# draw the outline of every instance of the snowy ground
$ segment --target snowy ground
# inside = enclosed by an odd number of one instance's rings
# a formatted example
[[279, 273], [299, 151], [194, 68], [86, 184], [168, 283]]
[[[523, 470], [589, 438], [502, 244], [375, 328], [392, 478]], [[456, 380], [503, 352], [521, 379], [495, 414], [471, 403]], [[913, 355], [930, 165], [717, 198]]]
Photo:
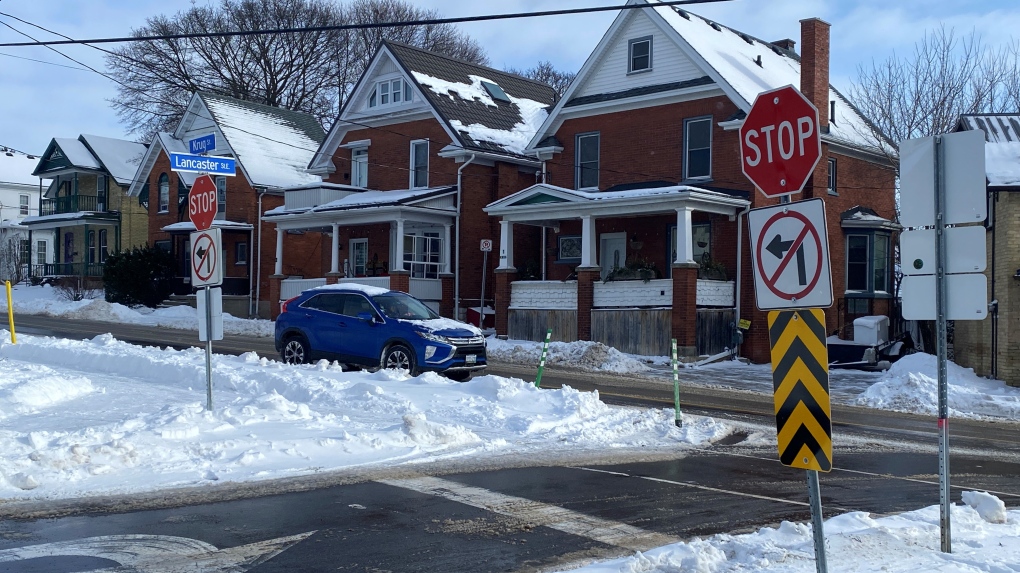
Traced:
[[258, 358], [253, 352], [239, 357], [216, 355], [213, 363], [214, 411], [205, 411], [205, 354], [201, 349], [176, 350], [132, 345], [104, 335], [85, 341], [19, 335], [16, 345], [10, 342], [9, 331], [0, 332], [0, 499], [59, 498], [144, 491], [175, 486], [284, 477], [368, 465], [385, 466], [452, 458], [509, 455], [544, 456], [619, 448], [678, 449], [705, 445], [731, 434], [736, 426], [707, 418], [689, 417], [682, 430], [674, 427], [672, 409], [647, 410], [606, 406], [596, 394], [569, 389], [541, 390], [522, 380], [484, 375], [462, 384], [431, 373], [412, 379], [396, 371], [346, 372], [328, 362], [298, 367]]
[[[881, 373], [834, 369], [830, 374], [830, 392], [833, 403], [846, 404], [923, 414], [935, 414], [937, 402], [937, 375], [935, 356], [917, 353], [897, 361], [889, 371]], [[158, 326], [179, 329], [197, 330], [197, 311], [190, 307], [176, 307], [153, 310], [144, 308], [133, 309], [99, 299], [75, 302], [61, 300], [56, 289], [48, 286], [34, 287], [20, 285], [13, 288], [14, 308], [21, 313]], [[581, 341], [568, 343], [552, 342], [546, 364], [596, 372], [642, 375], [671, 383], [670, 358], [629, 355], [599, 343]], [[1020, 419], [1020, 388], [1009, 387], [999, 381], [977, 377], [972, 370], [950, 364], [949, 374], [951, 415], [955, 417]], [[721, 387], [771, 394], [773, 387], [770, 365], [744, 364], [737, 361], [725, 361], [694, 368], [686, 368], [681, 371], [682, 384]], [[514, 340], [506, 341], [489, 337], [487, 352], [493, 361], [537, 366], [541, 352], [541, 343]], [[224, 333], [268, 337], [273, 336], [273, 321], [240, 319], [224, 314]], [[0, 295], [0, 311], [6, 311], [6, 298]]]
[[[939, 507], [934, 506], [893, 516], [874, 518], [867, 513], [853, 512], [828, 519], [824, 524], [827, 564], [832, 573], [847, 571], [902, 573], [923, 571], [951, 573], [984, 572], [1016, 572], [1020, 567], [1020, 510], [1006, 510], [1000, 500], [984, 492], [963, 492], [964, 505], [954, 506], [952, 512], [953, 554], [940, 552]], [[812, 535], [810, 525], [783, 522], [780, 526], [742, 535], [723, 534], [662, 547], [629, 557], [573, 569], [573, 573], [677, 573], [690, 571], [701, 573], [756, 572], [785, 573], [813, 573], [815, 569]]]

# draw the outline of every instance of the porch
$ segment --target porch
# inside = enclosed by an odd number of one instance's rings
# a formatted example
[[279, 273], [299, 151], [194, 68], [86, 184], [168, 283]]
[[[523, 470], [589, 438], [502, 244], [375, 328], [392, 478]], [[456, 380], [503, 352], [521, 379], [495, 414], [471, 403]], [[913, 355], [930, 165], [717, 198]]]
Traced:
[[[603, 343], [628, 353], [663, 356], [670, 353], [673, 288], [672, 279], [597, 282], [593, 284], [593, 298], [590, 311], [591, 340]], [[544, 340], [547, 329], [553, 329], [553, 340], [568, 341], [577, 339], [578, 308], [577, 281], [513, 281], [511, 285], [511, 299], [508, 311], [508, 338], [538, 341]], [[695, 350], [699, 355], [714, 354], [733, 347], [735, 332], [735, 281], [697, 279], [696, 283]]]
[[[735, 346], [740, 292], [741, 224], [738, 215], [750, 204], [742, 192], [727, 193], [680, 185], [650, 183], [648, 187], [630, 186], [624, 189], [593, 192], [565, 189], [545, 184], [535, 185], [485, 207], [489, 215], [500, 217], [499, 266], [496, 270], [496, 332], [515, 338], [540, 340], [550, 327], [559, 340], [596, 340], [637, 354], [668, 355], [671, 339], [676, 339], [681, 355], [712, 354]], [[535, 244], [526, 229], [540, 228], [543, 274], [549, 266], [545, 255], [556, 253], [558, 263], [568, 263], [574, 270], [567, 281], [520, 281], [514, 261], [514, 246]], [[557, 247], [547, 248], [547, 228], [556, 234]], [[515, 227], [523, 227], [526, 235], [519, 241], [515, 239]]]

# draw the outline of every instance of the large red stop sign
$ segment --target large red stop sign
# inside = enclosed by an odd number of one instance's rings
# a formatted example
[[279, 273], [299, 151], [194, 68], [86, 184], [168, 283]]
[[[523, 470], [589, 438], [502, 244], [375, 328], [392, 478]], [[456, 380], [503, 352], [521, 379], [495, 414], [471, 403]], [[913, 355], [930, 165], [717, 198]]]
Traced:
[[742, 171], [768, 198], [800, 192], [811, 175], [821, 156], [820, 132], [817, 108], [792, 85], [759, 94], [740, 129], [741, 159]]
[[209, 229], [217, 213], [218, 205], [216, 184], [210, 175], [203, 175], [196, 178], [189, 194], [189, 218], [198, 231]]

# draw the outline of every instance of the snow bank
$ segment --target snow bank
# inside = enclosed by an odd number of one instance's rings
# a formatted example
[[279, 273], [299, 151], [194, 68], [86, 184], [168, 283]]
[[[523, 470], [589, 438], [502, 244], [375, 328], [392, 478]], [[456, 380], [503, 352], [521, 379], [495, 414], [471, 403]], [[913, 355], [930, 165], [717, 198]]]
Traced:
[[[857, 405], [921, 414], [937, 415], [938, 395], [938, 382], [937, 357], [929, 354], [917, 353], [902, 358], [893, 364], [880, 380], [863, 392], [857, 399]], [[1015, 420], [1020, 419], [1020, 388], [1007, 387], [1003, 382], [979, 377], [972, 370], [949, 362], [947, 366], [948, 390], [950, 415], [954, 417], [979, 418], [990, 416], [1004, 417]]]
[[[578, 341], [574, 342], [550, 342], [546, 365], [567, 365], [584, 370], [620, 373], [635, 373], [649, 370], [648, 364], [654, 363], [654, 358], [650, 357], [643, 360], [598, 342]], [[509, 363], [537, 366], [541, 357], [542, 343], [514, 340], [502, 340], [495, 337], [490, 337], [486, 339], [488, 357], [493, 360]]]
[[[890, 573], [982, 571], [1015, 571], [1020, 560], [1020, 543], [1015, 543], [1020, 531], [1020, 510], [1005, 511], [1003, 522], [990, 523], [980, 512], [968, 506], [954, 506], [952, 510], [953, 538], [953, 554], [940, 552], [939, 506], [932, 506], [920, 510], [876, 519], [864, 512], [851, 512], [827, 520], [824, 525], [828, 563], [831, 571], [881, 571]], [[702, 573], [755, 572], [812, 573], [816, 570], [811, 526], [784, 521], [780, 526], [742, 535], [723, 534], [662, 547], [629, 557], [573, 569], [571, 573], [676, 573], [689, 571]]]
[[204, 350], [178, 350], [136, 346], [105, 335], [82, 341], [23, 335], [12, 345], [7, 332], [0, 329], [0, 364], [5, 374], [0, 389], [0, 498], [63, 498], [142, 491], [215, 482], [258, 480], [369, 465], [384, 466], [451, 458], [514, 455], [554, 459], [565, 452], [599, 454], [610, 448], [676, 449], [713, 443], [734, 432], [735, 424], [687, 415], [683, 429], [673, 426], [673, 410], [611, 407], [601, 401], [597, 392], [580, 392], [572, 388], [540, 389], [522, 380], [483, 375], [461, 384], [429, 372], [413, 379], [398, 371], [344, 372], [335, 362], [293, 367], [249, 353], [239, 356], [213, 356], [214, 410], [205, 411], [206, 388]]

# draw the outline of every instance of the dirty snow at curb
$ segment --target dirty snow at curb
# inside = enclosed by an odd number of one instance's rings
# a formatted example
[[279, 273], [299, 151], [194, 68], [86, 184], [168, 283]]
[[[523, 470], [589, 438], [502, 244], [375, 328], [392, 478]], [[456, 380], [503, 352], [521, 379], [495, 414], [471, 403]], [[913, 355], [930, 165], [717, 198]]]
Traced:
[[[890, 573], [936, 572], [947, 573], [1001, 571], [1016, 571], [1020, 558], [1020, 510], [1003, 511], [1003, 522], [985, 520], [982, 512], [968, 505], [955, 505], [952, 510], [953, 552], [949, 554], [940, 552], [939, 506], [934, 506], [898, 515], [876, 518], [865, 512], [851, 512], [828, 519], [824, 525], [827, 559], [831, 571], [880, 571]], [[754, 533], [739, 535], [722, 534], [661, 547], [621, 559], [570, 569], [571, 573], [676, 573], [689, 571], [703, 573], [755, 572], [812, 573], [816, 570], [811, 529], [808, 524], [785, 522], [775, 528], [766, 527]], [[964, 499], [974, 496], [995, 498], [986, 493], [964, 492]]]
[[570, 389], [538, 389], [523, 380], [482, 375], [462, 384], [431, 373], [411, 378], [398, 371], [344, 372], [335, 364], [292, 366], [259, 358], [253, 353], [237, 356], [213, 356], [214, 410], [205, 411], [205, 351], [162, 349], [132, 345], [106, 335], [80, 341], [23, 335], [12, 345], [8, 332], [0, 329], [0, 367], [5, 372], [0, 389], [0, 499], [37, 498], [49, 499], [144, 491], [168, 487], [277, 478], [366, 465], [387, 466], [459, 457], [475, 459], [499, 455], [554, 456], [558, 453], [601, 452], [614, 448], [678, 449], [708, 445], [732, 433], [735, 425], [689, 415], [682, 429], [673, 426], [673, 410], [612, 407], [602, 402], [597, 394]]
[[[917, 353], [900, 359], [875, 383], [857, 398], [857, 405], [922, 414], [937, 415], [938, 393], [937, 357], [929, 354]], [[1020, 388], [1012, 388], [999, 381], [979, 377], [972, 370], [949, 362], [947, 370], [948, 378], [948, 400], [951, 417], [979, 418], [986, 417], [1002, 417], [1020, 421]]]

